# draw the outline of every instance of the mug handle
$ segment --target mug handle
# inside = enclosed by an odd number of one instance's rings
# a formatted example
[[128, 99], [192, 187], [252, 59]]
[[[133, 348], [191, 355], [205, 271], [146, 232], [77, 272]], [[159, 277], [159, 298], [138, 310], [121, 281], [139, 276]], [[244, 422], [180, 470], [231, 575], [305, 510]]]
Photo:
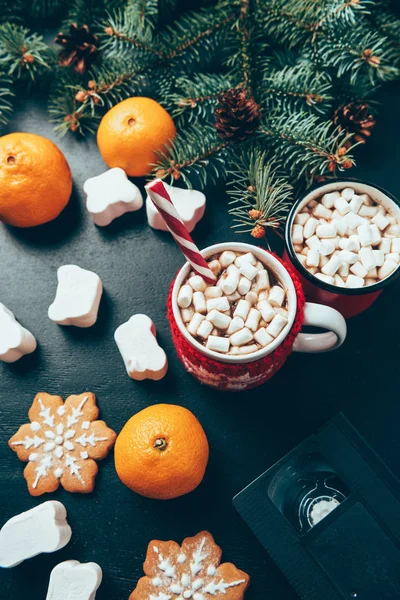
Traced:
[[311, 326], [331, 330], [325, 333], [299, 333], [294, 342], [293, 350], [299, 352], [313, 353], [330, 351], [335, 349], [342, 345], [346, 337], [347, 329], [345, 318], [339, 312], [332, 308], [324, 305], [313, 303], [306, 303], [304, 307], [304, 318], [303, 325]]

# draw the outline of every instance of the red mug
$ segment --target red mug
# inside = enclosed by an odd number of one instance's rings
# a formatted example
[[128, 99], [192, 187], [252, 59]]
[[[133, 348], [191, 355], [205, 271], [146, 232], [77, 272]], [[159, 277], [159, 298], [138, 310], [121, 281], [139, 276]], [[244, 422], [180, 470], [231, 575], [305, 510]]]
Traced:
[[337, 310], [346, 318], [352, 317], [366, 310], [378, 297], [386, 286], [391, 284], [400, 274], [400, 265], [385, 279], [375, 284], [360, 288], [345, 288], [332, 285], [319, 280], [303, 266], [297, 258], [293, 246], [291, 232], [295, 217], [307, 203], [327, 193], [340, 190], [349, 187], [355, 190], [358, 195], [367, 194], [376, 202], [383, 205], [390, 213], [400, 221], [400, 209], [398, 200], [390, 193], [373, 184], [354, 179], [350, 180], [335, 180], [314, 188], [295, 203], [287, 219], [285, 231], [285, 250], [283, 256], [284, 261], [291, 264], [302, 285], [307, 300], [329, 306]]

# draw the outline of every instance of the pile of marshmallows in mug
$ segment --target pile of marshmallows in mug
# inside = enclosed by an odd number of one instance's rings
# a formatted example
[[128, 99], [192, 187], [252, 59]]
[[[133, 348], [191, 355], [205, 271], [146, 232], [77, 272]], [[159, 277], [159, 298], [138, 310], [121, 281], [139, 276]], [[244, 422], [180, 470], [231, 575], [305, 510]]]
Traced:
[[389, 276], [397, 267], [400, 261], [400, 225], [397, 219], [383, 206], [373, 201], [368, 194], [357, 195], [354, 189], [349, 187], [342, 190], [324, 194], [320, 199], [311, 201], [296, 215], [292, 229], [292, 241], [297, 258], [304, 267], [319, 280], [332, 285], [350, 288], [358, 288], [375, 284]]
[[267, 346], [280, 334], [288, 321], [287, 299], [286, 292], [281, 284], [251, 252], [243, 253], [228, 250], [211, 258], [207, 263], [217, 278], [215, 285], [208, 286], [202, 277], [191, 272], [178, 293], [177, 302], [180, 309], [182, 320], [189, 334], [208, 349], [220, 353], [232, 355], [241, 355], [253, 353]]

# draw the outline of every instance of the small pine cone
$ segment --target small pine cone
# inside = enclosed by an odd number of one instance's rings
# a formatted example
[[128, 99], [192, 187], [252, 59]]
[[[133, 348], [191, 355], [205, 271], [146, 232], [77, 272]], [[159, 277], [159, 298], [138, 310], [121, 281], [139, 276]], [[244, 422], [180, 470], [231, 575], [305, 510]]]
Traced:
[[261, 239], [265, 237], [266, 233], [266, 228], [260, 225], [256, 225], [251, 232], [251, 236], [257, 239]]
[[363, 103], [351, 102], [336, 108], [334, 115], [334, 123], [340, 130], [344, 130], [349, 133], [354, 133], [353, 141], [364, 143], [371, 134], [371, 132], [376, 122], [374, 117], [370, 113], [368, 103]]
[[66, 34], [62, 32], [58, 33], [54, 41], [63, 48], [59, 55], [59, 64], [62, 66], [72, 66], [75, 73], [83, 74], [95, 61], [99, 55], [98, 44], [99, 40], [97, 35], [91, 33], [87, 25], [79, 27], [73, 22], [70, 26], [70, 33]]
[[233, 88], [226, 91], [219, 99], [219, 104], [214, 111], [215, 119], [215, 126], [220, 136], [226, 141], [239, 142], [244, 140], [253, 134], [260, 125], [261, 117], [260, 107], [252, 96], [248, 96], [245, 90], [240, 88]]
[[255, 209], [251, 209], [248, 213], [251, 219], [256, 220], [260, 218], [261, 214], [262, 214], [260, 210]]

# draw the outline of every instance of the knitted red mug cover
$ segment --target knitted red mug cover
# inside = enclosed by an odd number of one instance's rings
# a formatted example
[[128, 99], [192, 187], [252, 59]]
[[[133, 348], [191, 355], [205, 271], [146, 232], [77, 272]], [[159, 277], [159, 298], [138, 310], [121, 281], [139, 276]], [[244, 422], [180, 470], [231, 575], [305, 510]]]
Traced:
[[168, 315], [173, 341], [178, 355], [186, 370], [202, 383], [221, 390], [232, 391], [243, 391], [259, 386], [271, 378], [284, 364], [292, 351], [294, 342], [301, 329], [304, 318], [305, 297], [300, 283], [291, 266], [283, 261], [273, 253], [269, 253], [284, 266], [291, 278], [295, 289], [297, 304], [296, 315], [291, 330], [281, 344], [271, 353], [255, 361], [242, 364], [230, 364], [214, 360], [204, 355], [187, 341], [181, 332], [175, 320], [172, 307], [173, 281], [171, 285], [167, 301]]

